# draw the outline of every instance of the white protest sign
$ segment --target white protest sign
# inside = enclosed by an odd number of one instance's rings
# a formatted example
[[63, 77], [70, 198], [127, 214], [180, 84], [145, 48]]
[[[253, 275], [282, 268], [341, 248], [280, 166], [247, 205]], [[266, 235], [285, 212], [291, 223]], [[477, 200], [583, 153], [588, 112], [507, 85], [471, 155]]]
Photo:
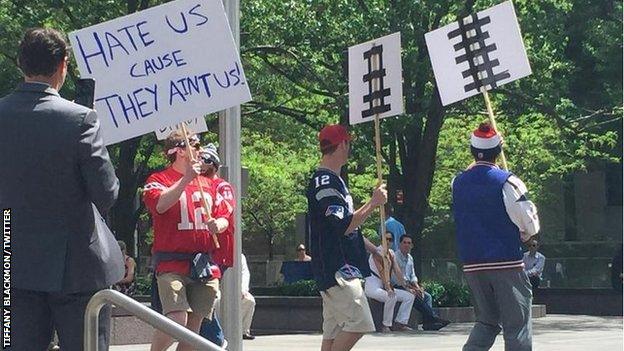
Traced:
[[467, 17], [460, 22], [455, 22], [425, 34], [425, 38], [442, 103], [445, 106], [477, 94], [481, 92], [482, 87], [489, 90], [531, 74], [531, 70], [522, 39], [512, 1], [507, 1]]
[[349, 121], [351, 125], [374, 120], [376, 113], [381, 118], [389, 117], [402, 114], [404, 110], [403, 104], [402, 83], [401, 48], [400, 31], [374, 40], [350, 47], [348, 51], [349, 60], [348, 64], [349, 78]]
[[221, 0], [178, 0], [73, 32], [69, 36], [81, 76], [96, 79], [95, 107], [100, 118], [104, 143], [109, 145], [157, 130], [163, 126], [173, 125], [194, 116], [199, 116], [225, 109], [251, 100], [249, 89]]
[[167, 138], [172, 132], [181, 128], [181, 123], [185, 123], [186, 127], [189, 132], [197, 133], [201, 133], [209, 130], [204, 118], [202, 117], [197, 118], [191, 119], [171, 126], [159, 128], [155, 131], [156, 136], [158, 140], [163, 140]]

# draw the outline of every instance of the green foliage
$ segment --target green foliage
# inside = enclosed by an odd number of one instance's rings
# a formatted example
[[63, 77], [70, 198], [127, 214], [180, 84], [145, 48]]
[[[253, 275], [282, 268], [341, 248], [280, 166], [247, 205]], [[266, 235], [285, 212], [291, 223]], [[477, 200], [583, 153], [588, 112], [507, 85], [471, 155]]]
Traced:
[[[292, 234], [295, 214], [306, 210], [304, 193], [308, 178], [318, 163], [317, 134], [322, 124], [338, 122], [345, 114], [347, 103], [347, 81], [344, 70], [345, 51], [350, 45], [401, 30], [406, 115], [383, 120], [382, 127], [385, 159], [384, 174], [395, 172], [399, 175], [391, 180], [398, 187], [410, 181], [406, 175], [433, 168], [415, 181], [425, 185], [414, 195], [427, 204], [421, 208], [412, 203], [406, 219], [425, 215], [424, 234], [431, 235], [450, 225], [450, 180], [471, 162], [467, 136], [486, 117], [483, 99], [476, 97], [446, 107], [439, 132], [422, 141], [434, 101], [435, 84], [422, 37], [427, 31], [456, 20], [461, 13], [480, 11], [500, 1], [490, 0], [462, 2], [449, 0], [395, 1], [380, 0], [364, 1], [333, 0], [301, 1], [250, 0], [241, 4], [241, 54], [254, 101], [243, 105], [242, 162], [251, 171], [247, 197], [243, 201], [243, 227], [246, 234], [264, 236], [271, 247], [275, 239]], [[622, 77], [622, 2], [590, 0], [515, 0], [514, 4], [533, 71], [531, 76], [496, 89], [491, 94], [500, 127], [505, 137], [505, 148], [511, 169], [526, 182], [538, 207], [550, 201], [546, 185], [574, 172], [585, 170], [595, 164], [621, 160]], [[17, 44], [25, 28], [36, 26], [50, 26], [68, 32], [137, 11], [141, 6], [156, 6], [164, 0], [140, 1], [0, 0], [0, 97], [10, 92], [21, 78], [16, 65]], [[141, 137], [136, 147], [130, 142], [108, 148], [122, 182], [124, 199], [131, 197], [149, 172], [167, 165], [154, 136]], [[367, 201], [376, 182], [372, 126], [368, 123], [353, 128], [358, 136], [348, 168], [350, 189], [357, 205]], [[133, 201], [114, 210], [115, 221], [122, 221], [133, 212]], [[363, 227], [365, 236], [376, 239], [377, 215], [373, 214]], [[61, 95], [71, 97], [76, 71], [72, 69]], [[130, 219], [125, 226], [114, 226], [117, 232], [130, 237], [134, 228]], [[437, 146], [437, 152], [429, 159], [421, 157], [426, 146]], [[399, 146], [405, 146], [408, 158], [400, 158]], [[216, 134], [210, 133], [205, 140], [216, 141]], [[144, 210], [140, 215], [142, 222], [149, 220]], [[213, 130], [215, 118], [209, 116]]]
[[421, 285], [432, 297], [434, 307], [464, 307], [471, 306], [470, 292], [467, 286], [457, 282], [449, 281], [439, 282], [430, 281], [426, 282], [422, 282]]
[[243, 200], [243, 230], [247, 233], [254, 233], [264, 235], [271, 249], [275, 239], [293, 233], [295, 215], [306, 211], [305, 187], [316, 162], [311, 150], [295, 150], [289, 143], [273, 141], [269, 136], [248, 130], [243, 136], [243, 148], [242, 161], [244, 166], [249, 168], [249, 184], [247, 196]]
[[135, 278], [136, 289], [134, 295], [150, 295], [151, 293], [151, 288], [152, 278], [151, 274], [146, 274], [148, 275], [136, 275]]
[[314, 280], [302, 280], [294, 283], [282, 285], [276, 288], [275, 292], [276, 296], [320, 296], [318, 289]]

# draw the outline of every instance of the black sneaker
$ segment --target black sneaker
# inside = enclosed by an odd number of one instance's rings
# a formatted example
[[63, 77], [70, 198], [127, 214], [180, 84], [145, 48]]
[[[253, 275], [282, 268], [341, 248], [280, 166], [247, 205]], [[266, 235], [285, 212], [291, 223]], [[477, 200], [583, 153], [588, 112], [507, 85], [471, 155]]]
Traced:
[[242, 338], [245, 340], [254, 340], [255, 338], [256, 337], [248, 333], [244, 333], [246, 334], [243, 334]]
[[430, 331], [437, 331], [445, 327], [449, 324], [450, 324], [450, 321], [439, 318], [432, 322], [424, 324], [423, 325], [423, 330]]

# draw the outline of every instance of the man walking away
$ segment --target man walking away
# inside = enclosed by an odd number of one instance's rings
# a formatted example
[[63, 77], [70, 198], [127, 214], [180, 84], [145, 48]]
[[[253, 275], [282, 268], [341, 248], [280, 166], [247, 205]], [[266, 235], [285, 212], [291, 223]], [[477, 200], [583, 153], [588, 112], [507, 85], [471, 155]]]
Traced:
[[532, 301], [531, 287], [527, 276], [523, 269], [522, 242], [526, 242], [539, 231], [539, 223], [535, 206], [529, 201], [527, 189], [523, 182], [511, 173], [500, 169], [495, 162], [502, 149], [502, 139], [489, 124], [482, 124], [471, 136], [471, 150], [476, 162], [455, 178], [452, 183], [453, 207], [459, 256], [475, 305], [476, 322], [462, 351], [481, 351], [490, 349], [502, 327], [506, 351], [532, 351], [531, 305]]

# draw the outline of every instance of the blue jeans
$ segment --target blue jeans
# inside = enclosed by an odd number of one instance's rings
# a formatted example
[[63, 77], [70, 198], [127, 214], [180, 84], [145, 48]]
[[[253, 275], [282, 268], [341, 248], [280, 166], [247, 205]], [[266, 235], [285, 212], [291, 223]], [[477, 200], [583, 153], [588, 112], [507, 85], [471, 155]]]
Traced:
[[[211, 320], [203, 319], [200, 329], [200, 335], [219, 346], [223, 346], [225, 339], [224, 333], [219, 321], [215, 313], [214, 312]], [[230, 267], [221, 266], [220, 267], [222, 274]]]
[[413, 308], [419, 311], [423, 318], [423, 324], [431, 323], [435, 321], [438, 316], [434, 311], [432, 305], [432, 298], [430, 294], [424, 291], [424, 298], [421, 299], [420, 296], [417, 295], [414, 301]]
[[[415, 299], [414, 301], [413, 308], [420, 312], [423, 318], [423, 324], [433, 323], [439, 317], [434, 311], [432, 305], [432, 296], [425, 291], [424, 294], [424, 298], [422, 298], [418, 295], [415, 295]], [[395, 285], [394, 288], [405, 290], [402, 286]]]
[[201, 325], [199, 334], [203, 337], [217, 345], [222, 346], [224, 342], [225, 338], [224, 334], [218, 319], [214, 313], [212, 320], [204, 319]]

